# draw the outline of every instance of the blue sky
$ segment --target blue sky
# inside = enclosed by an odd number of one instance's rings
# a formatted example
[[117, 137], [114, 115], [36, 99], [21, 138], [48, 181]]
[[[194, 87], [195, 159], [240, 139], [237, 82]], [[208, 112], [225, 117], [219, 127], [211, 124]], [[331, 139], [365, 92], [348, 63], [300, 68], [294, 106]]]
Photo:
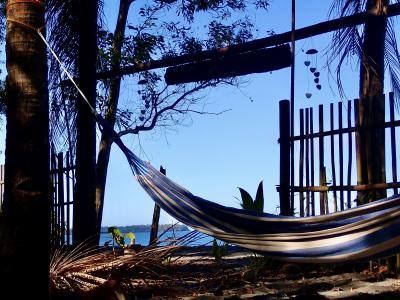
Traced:
[[[239, 187], [245, 188], [254, 197], [259, 181], [264, 180], [265, 212], [278, 213], [277, 207], [279, 203], [276, 187], [279, 183], [278, 109], [280, 99], [290, 99], [290, 68], [275, 72], [246, 76], [247, 83], [238, 90], [234, 88], [217, 88], [207, 92], [208, 111], [231, 110], [219, 116], [192, 116], [192, 126], [177, 127], [175, 132], [170, 132], [166, 135], [142, 134], [140, 138], [140, 144], [144, 153], [143, 157], [157, 167], [162, 164], [166, 169], [169, 177], [195, 194], [212, 201], [228, 206], [239, 207]], [[131, 174], [129, 167], [120, 151], [114, 146], [110, 164], [103, 221], [103, 225], [151, 224], [153, 202], [140, 188]], [[327, 70], [321, 70], [321, 81], [323, 87], [320, 92], [314, 87], [313, 75], [303, 63], [308, 58], [302, 50], [316, 48], [320, 50], [317, 65], [320, 70], [325, 62], [322, 53], [330, 38], [329, 34], [296, 42], [296, 107], [301, 108], [309, 105], [316, 106], [324, 101], [327, 103], [338, 98], [329, 87]], [[259, 38], [266, 36], [266, 31], [271, 29], [278, 33], [290, 30], [291, 13], [290, 0], [272, 1], [269, 11], [262, 14], [258, 13], [256, 19], [260, 27]], [[297, 4], [297, 28], [324, 21], [327, 17], [330, 1], [307, 1]], [[351, 98], [357, 97], [358, 87], [354, 83], [359, 72], [356, 68], [350, 83], [351, 87], [346, 90]], [[126, 139], [127, 145], [137, 150], [137, 140]], [[169, 223], [173, 219], [164, 213], [161, 217], [161, 223]], [[305, 96], [306, 91], [314, 95], [309, 100]]]

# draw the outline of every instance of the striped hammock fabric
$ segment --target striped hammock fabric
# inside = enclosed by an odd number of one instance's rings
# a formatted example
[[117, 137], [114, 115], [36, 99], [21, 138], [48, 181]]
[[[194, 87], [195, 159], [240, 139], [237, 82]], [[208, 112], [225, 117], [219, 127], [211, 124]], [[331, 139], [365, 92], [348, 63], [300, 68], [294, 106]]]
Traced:
[[117, 134], [102, 117], [98, 115], [59, 58], [40, 31], [38, 30], [39, 35], [95, 116], [100, 128], [118, 145], [125, 155], [135, 176], [141, 185], [158, 205], [179, 221], [201, 232], [217, 238], [278, 259], [297, 262], [327, 263], [369, 259], [388, 256], [400, 251], [400, 196], [395, 196], [351, 209], [327, 215], [302, 218], [279, 216], [265, 213], [261, 214], [245, 210], [222, 206], [194, 195], [166, 177], [149, 164], [141, 160], [125, 146]]
[[97, 120], [102, 129], [106, 131], [125, 154], [131, 167], [132, 171], [140, 184], [158, 205], [176, 219], [200, 232], [214, 237], [269, 256], [278, 259], [295, 262], [329, 263], [364, 260], [392, 255], [400, 251], [400, 196], [395, 196], [343, 211], [326, 215], [300, 218], [279, 216], [223, 206], [194, 195], [165, 176], [148, 163], [143, 161], [128, 149], [113, 130], [109, 128], [103, 119], [98, 115]]

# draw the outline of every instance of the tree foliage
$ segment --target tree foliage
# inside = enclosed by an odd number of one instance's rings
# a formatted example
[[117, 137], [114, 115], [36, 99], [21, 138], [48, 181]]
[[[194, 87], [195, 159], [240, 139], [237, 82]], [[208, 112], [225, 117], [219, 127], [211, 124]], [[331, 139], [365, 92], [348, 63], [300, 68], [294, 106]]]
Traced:
[[[359, 64], [361, 60], [364, 36], [364, 25], [344, 28], [334, 32], [331, 44], [327, 53], [328, 57], [327, 65], [330, 73], [335, 74], [336, 82], [340, 93], [343, 97], [345, 93], [342, 81], [342, 72], [343, 68], [352, 58], [356, 58]], [[390, 81], [391, 86], [395, 94], [395, 98], [399, 100], [400, 92], [400, 53], [397, 44], [394, 19], [388, 17], [387, 22], [385, 46], [385, 65]], [[368, 0], [339, 0], [333, 2], [330, 9], [330, 16], [336, 17], [339, 16], [347, 16], [363, 12], [367, 9]], [[389, 3], [398, 2], [398, 0], [388, 1]], [[332, 70], [331, 66], [337, 66]]]
[[[264, 0], [249, 2], [238, 0], [192, 0], [190, 1], [164, 1], [134, 2], [131, 11], [136, 16], [127, 25], [126, 34], [122, 35], [111, 32], [99, 20], [98, 40], [99, 50], [97, 67], [99, 72], [109, 70], [115, 67], [115, 61], [121, 67], [148, 62], [165, 57], [195, 53], [202, 50], [226, 46], [252, 39], [255, 28], [246, 12], [250, 6], [264, 9], [268, 9], [268, 1]], [[197, 83], [175, 87], [166, 87], [163, 80], [163, 70], [155, 70], [132, 75], [129, 80], [130, 96], [117, 111], [117, 128], [123, 134], [132, 133], [137, 134], [141, 131], [147, 131], [157, 128], [168, 129], [190, 119], [188, 113], [205, 113], [203, 105], [196, 106], [203, 97], [199, 91], [218, 84], [236, 84], [237, 80], [233, 79]], [[75, 102], [78, 96], [71, 86], [59, 84], [67, 79], [60, 72], [57, 64], [51, 64], [51, 89], [53, 97], [51, 98], [52, 132], [53, 142], [60, 150], [73, 146], [76, 134], [74, 130], [75, 118]], [[49, 0], [48, 4], [49, 10], [49, 34], [52, 45], [63, 61], [75, 75], [77, 41], [74, 17], [74, 1]], [[99, 82], [97, 105], [98, 111], [104, 115], [110, 107], [109, 96], [111, 78]], [[116, 51], [115, 42], [123, 44], [121, 51]], [[210, 15], [214, 20], [209, 23], [205, 21]], [[197, 19], [201, 20], [201, 27], [196, 23]]]

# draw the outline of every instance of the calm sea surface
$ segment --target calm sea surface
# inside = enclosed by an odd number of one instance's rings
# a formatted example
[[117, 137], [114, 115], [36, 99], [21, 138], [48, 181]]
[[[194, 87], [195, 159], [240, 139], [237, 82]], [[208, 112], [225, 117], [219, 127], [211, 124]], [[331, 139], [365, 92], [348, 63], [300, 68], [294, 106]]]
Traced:
[[[169, 231], [165, 233], [160, 237], [160, 241], [172, 241], [191, 233], [191, 231]], [[190, 246], [207, 245], [205, 244], [211, 245], [213, 238], [207, 235], [199, 234], [195, 240], [190, 241], [187, 245]], [[150, 237], [150, 232], [134, 232], [135, 236], [135, 244], [148, 245]], [[105, 242], [112, 241], [110, 233], [101, 233], [100, 240], [100, 245], [103, 246]], [[129, 243], [129, 239], [126, 239], [125, 243]]]

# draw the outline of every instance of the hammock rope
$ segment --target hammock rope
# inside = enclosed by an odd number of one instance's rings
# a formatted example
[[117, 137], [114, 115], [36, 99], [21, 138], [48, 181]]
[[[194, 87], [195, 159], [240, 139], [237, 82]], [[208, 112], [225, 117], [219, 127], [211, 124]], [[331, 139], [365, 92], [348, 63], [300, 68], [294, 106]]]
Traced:
[[365, 260], [392, 255], [400, 251], [400, 199], [398, 195], [353, 208], [345, 211], [319, 216], [298, 218], [261, 213], [230, 207], [226, 207], [194, 195], [164, 175], [148, 163], [142, 160], [126, 147], [116, 132], [94, 109], [40, 31], [36, 30], [41, 38], [61, 67], [92, 111], [101, 130], [110, 136], [125, 155], [134, 176], [142, 187], [157, 204], [174, 218], [196, 230], [214, 237], [275, 258], [288, 261], [299, 262], [326, 263]]

